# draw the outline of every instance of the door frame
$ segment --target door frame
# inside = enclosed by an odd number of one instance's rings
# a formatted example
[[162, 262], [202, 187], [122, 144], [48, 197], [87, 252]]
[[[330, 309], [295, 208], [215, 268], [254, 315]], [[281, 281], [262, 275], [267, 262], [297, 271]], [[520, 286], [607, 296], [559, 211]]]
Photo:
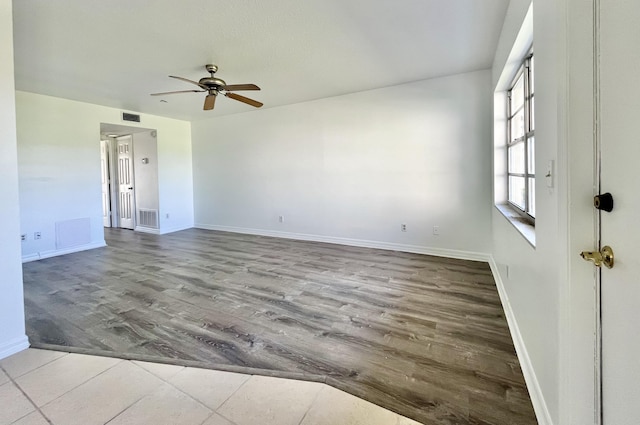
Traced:
[[108, 137], [107, 140], [108, 144], [109, 166], [110, 190], [111, 214], [111, 228], [119, 228], [120, 226], [119, 218], [118, 187], [117, 158], [115, 137]]
[[560, 307], [561, 319], [559, 333], [560, 362], [559, 367], [560, 382], [559, 395], [559, 423], [572, 425], [601, 424], [601, 375], [599, 331], [599, 270], [579, 256], [580, 251], [598, 249], [599, 222], [593, 206], [593, 196], [598, 193], [598, 180], [597, 153], [600, 147], [597, 135], [598, 101], [596, 51], [597, 23], [599, 0], [564, 0], [557, 6], [558, 18], [558, 82], [559, 106], [558, 179], [560, 223], [559, 229], [566, 243], [560, 259]]
[[[125, 134], [115, 137], [107, 137], [105, 140], [107, 144], [107, 149], [109, 166], [108, 169], [110, 184], [110, 192], [111, 224], [111, 228], [121, 228], [120, 224], [119, 197], [119, 180], [117, 156], [117, 139], [120, 137], [131, 137], [132, 161], [132, 167], [134, 166], [133, 135], [131, 134]], [[135, 182], [134, 180], [133, 211], [132, 216], [135, 228], [137, 221], [137, 211], [135, 201]], [[134, 174], [132, 170], [132, 178], [134, 178]]]
[[[101, 157], [102, 161], [103, 147], [104, 145], [104, 150], [106, 166], [105, 173], [106, 171], [107, 189], [108, 219], [109, 225], [105, 225], [104, 227], [114, 227], [113, 206], [113, 202], [112, 177], [111, 165], [112, 161], [111, 149], [111, 145], [110, 141], [108, 137], [100, 138]], [[103, 209], [104, 207], [104, 198], [103, 200]]]

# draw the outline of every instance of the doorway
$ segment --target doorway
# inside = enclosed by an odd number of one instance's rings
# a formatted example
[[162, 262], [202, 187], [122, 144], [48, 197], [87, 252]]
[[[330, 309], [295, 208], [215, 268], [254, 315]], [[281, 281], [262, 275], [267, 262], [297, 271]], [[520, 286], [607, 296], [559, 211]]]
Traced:
[[156, 130], [109, 124], [101, 124], [101, 191], [104, 227], [113, 227], [155, 233], [159, 233], [159, 214], [158, 181]]
[[134, 230], [136, 225], [135, 202], [135, 188], [133, 156], [133, 140], [132, 135], [119, 135], [112, 134], [100, 141], [101, 147], [101, 167], [103, 223], [104, 227], [115, 227]]

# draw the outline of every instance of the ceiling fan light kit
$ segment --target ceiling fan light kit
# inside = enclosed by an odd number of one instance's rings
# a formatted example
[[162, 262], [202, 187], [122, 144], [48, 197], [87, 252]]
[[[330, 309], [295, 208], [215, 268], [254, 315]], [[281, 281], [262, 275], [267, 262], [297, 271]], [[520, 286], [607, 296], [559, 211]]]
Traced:
[[204, 66], [210, 76], [201, 78], [198, 82], [178, 76], [168, 76], [183, 81], [199, 86], [201, 90], [186, 90], [156, 93], [150, 94], [153, 96], [160, 96], [172, 94], [198, 92], [207, 92], [203, 109], [208, 110], [214, 109], [217, 95], [221, 93], [230, 98], [258, 108], [264, 105], [261, 102], [233, 93], [234, 91], [261, 90], [256, 84], [245, 84], [227, 85], [225, 81], [214, 76], [218, 69], [217, 65], [209, 64]]

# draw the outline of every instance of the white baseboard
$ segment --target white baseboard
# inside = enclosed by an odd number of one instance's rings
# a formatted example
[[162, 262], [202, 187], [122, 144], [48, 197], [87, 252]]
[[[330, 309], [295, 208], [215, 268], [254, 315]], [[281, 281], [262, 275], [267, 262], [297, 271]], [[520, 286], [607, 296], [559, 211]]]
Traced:
[[26, 335], [17, 338], [4, 343], [0, 344], [0, 360], [10, 356], [26, 349], [30, 346], [28, 339]]
[[489, 264], [493, 274], [503, 309], [505, 314], [516, 352], [525, 380], [539, 425], [553, 425], [553, 422], [528, 353], [516, 319], [513, 311], [501, 276], [497, 265], [491, 255], [489, 259]]
[[55, 250], [44, 251], [32, 254], [22, 255], [22, 262], [24, 263], [57, 256], [88, 250], [107, 246], [104, 240], [97, 242], [92, 242], [94, 243], [80, 245], [73, 247]]
[[275, 231], [259, 229], [203, 224], [196, 224], [194, 227], [202, 229], [255, 235], [299, 240], [328, 243], [360, 247], [388, 250], [430, 255], [467, 260], [481, 261], [488, 262], [490, 258], [490, 254], [467, 251], [412, 245], [392, 243], [387, 242], [355, 239], [328, 236]]
[[160, 229], [160, 234], [162, 235], [179, 231], [190, 229], [194, 227], [193, 225], [186, 225], [188, 226], [171, 227], [173, 228]]
[[134, 230], [134, 231], [139, 232], [145, 233], [156, 234], [158, 235], [161, 234], [160, 230], [155, 228], [151, 228], [139, 226], [136, 226]]

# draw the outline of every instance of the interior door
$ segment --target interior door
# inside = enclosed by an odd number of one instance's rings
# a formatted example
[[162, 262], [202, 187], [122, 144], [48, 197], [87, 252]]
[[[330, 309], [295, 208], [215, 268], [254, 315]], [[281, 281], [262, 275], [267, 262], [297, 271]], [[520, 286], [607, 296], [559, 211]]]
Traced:
[[609, 192], [613, 195], [614, 205], [612, 212], [601, 212], [601, 245], [611, 245], [615, 256], [615, 263], [613, 269], [601, 268], [602, 377], [602, 412], [605, 425], [623, 425], [640, 424], [640, 257], [640, 135], [638, 131], [638, 121], [640, 117], [640, 49], [637, 44], [640, 39], [640, 0], [599, 0], [600, 25], [596, 24], [596, 31], [600, 55], [596, 61], [599, 77], [600, 104], [598, 110], [600, 130], [600, 192]]
[[133, 155], [132, 136], [117, 137], [117, 152], [118, 190], [118, 205], [119, 227], [130, 229], [134, 229], [135, 225], [134, 185], [133, 172]]
[[103, 139], [100, 143], [101, 155], [101, 175], [103, 218], [103, 227], [111, 227], [111, 209], [110, 188], [109, 143], [109, 142]]

